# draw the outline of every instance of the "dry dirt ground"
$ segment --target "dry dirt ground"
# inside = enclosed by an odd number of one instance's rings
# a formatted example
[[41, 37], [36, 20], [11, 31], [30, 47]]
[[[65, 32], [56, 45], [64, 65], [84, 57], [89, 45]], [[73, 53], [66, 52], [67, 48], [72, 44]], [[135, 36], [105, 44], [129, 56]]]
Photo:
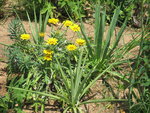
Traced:
[[[6, 92], [6, 87], [5, 89], [7, 74], [5, 69], [7, 65], [5, 62], [7, 61], [6, 55], [5, 57], [5, 53], [7, 49], [6, 47], [0, 44], [0, 96], [4, 96]], [[86, 106], [89, 111], [89, 113], [119, 113], [118, 109], [117, 111], [115, 105], [113, 105], [106, 103], [108, 104], [90, 104], [87, 106]], [[0, 22], [0, 43], [8, 44], [12, 44], [13, 43], [9, 38], [8, 26], [11, 21], [14, 18], [12, 17], [10, 18], [9, 18], [4, 22]], [[133, 39], [132, 38], [137, 36], [137, 33], [140, 32], [136, 29], [127, 28], [123, 35], [123, 36], [120, 42], [120, 45], [124, 45], [122, 44], [126, 43]], [[94, 32], [93, 25], [92, 25], [85, 23], [85, 27], [87, 32], [87, 35], [93, 38], [94, 34]], [[53, 108], [55, 107], [50, 107], [46, 108], [46, 113], [61, 113], [57, 111], [58, 110]], [[100, 92], [100, 84], [102, 83], [98, 83], [96, 87], [93, 91], [96, 92], [99, 97], [102, 97], [102, 94]], [[30, 28], [28, 22], [24, 21], [23, 23], [27, 32], [30, 32]], [[67, 34], [67, 38], [70, 40], [75, 40], [71, 38], [74, 34], [71, 31], [68, 31]], [[25, 112], [28, 113], [33, 113], [33, 110], [28, 109], [28, 111], [26, 108]], [[137, 53], [137, 49], [136, 49], [131, 52], [133, 54]], [[49, 33], [50, 28], [48, 26], [47, 33]], [[117, 32], [119, 28], [116, 28], [116, 32]], [[108, 28], [109, 27], [106, 27], [106, 33]], [[102, 86], [101, 88], [103, 88]], [[121, 113], [123, 113], [122, 111]]]

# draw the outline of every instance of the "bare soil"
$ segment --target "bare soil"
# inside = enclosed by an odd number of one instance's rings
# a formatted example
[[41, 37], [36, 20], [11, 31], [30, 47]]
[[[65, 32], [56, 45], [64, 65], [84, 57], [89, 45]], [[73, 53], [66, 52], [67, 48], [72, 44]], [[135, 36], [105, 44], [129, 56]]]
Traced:
[[[6, 83], [7, 76], [6, 72], [6, 68], [7, 64], [5, 62], [7, 61], [7, 57], [5, 56], [7, 49], [5, 46], [0, 44], [0, 96], [4, 96], [7, 92], [5, 87]], [[125, 113], [125, 112], [121, 110], [117, 110], [117, 105], [108, 103], [102, 103], [98, 104], [90, 104], [86, 106], [86, 108], [89, 112], [87, 113]], [[8, 26], [11, 21], [14, 18], [12, 17], [10, 18], [9, 18], [4, 22], [5, 23], [1, 22], [0, 27], [0, 43], [8, 44], [8, 45], [13, 43], [10, 39], [9, 37]], [[91, 95], [96, 95], [96, 98], [104, 98], [107, 94], [107, 96], [111, 96], [106, 89], [106, 87], [102, 85], [101, 81], [98, 81], [96, 85], [91, 90]], [[123, 36], [120, 42], [120, 45], [122, 45], [130, 41], [135, 37], [138, 35], [139, 30], [137, 29], [127, 28], [123, 35]], [[87, 33], [87, 35], [92, 38], [94, 38], [94, 30], [93, 25], [85, 23], [85, 25], [84, 23]], [[60, 113], [59, 109], [54, 107], [52, 103], [52, 106], [47, 106], [46, 109], [45, 113]], [[68, 39], [73, 41], [72, 36], [73, 38], [74, 33], [69, 30], [67, 33], [67, 37]], [[30, 28], [28, 22], [24, 21], [23, 22], [23, 23], [25, 27], [26, 31], [30, 33]], [[137, 53], [138, 48], [132, 50], [130, 55], [132, 56]], [[24, 111], [27, 113], [33, 113], [33, 110], [31, 109], [25, 109]], [[51, 28], [47, 26], [47, 33], [49, 33], [50, 29]], [[116, 28], [116, 33], [119, 29], [121, 28]], [[106, 33], [108, 29], [108, 25], [106, 28]], [[85, 110], [84, 108], [85, 112], [88, 112]], [[47, 36], [46, 38], [48, 38]]]

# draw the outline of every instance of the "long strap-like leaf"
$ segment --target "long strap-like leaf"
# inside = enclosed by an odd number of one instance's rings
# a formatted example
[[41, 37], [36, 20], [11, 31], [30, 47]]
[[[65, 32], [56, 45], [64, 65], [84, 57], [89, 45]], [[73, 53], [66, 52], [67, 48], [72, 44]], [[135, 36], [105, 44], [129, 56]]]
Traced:
[[33, 37], [36, 37], [37, 41], [38, 44], [39, 42], [39, 32], [37, 20], [36, 12], [35, 5], [33, 5], [34, 7], [34, 20], [35, 24], [34, 22], [35, 28], [35, 36]]
[[53, 93], [54, 94], [50, 94], [43, 92], [36, 91], [24, 89], [22, 88], [13, 87], [7, 86], [8, 88], [22, 91], [34, 93], [41, 95], [50, 97], [54, 99], [61, 100], [68, 100], [66, 98], [60, 95]]
[[93, 57], [93, 54], [91, 45], [89, 40], [85, 32], [83, 22], [81, 20], [81, 32], [83, 36], [86, 41], [87, 49], [90, 57]]
[[34, 29], [32, 25], [30, 17], [28, 13], [29, 12], [26, 12], [28, 19], [29, 23], [32, 36], [34, 43], [37, 44], [38, 40], [35, 35], [35, 31], [32, 29]]
[[105, 26], [105, 22], [106, 12], [104, 11], [99, 12], [101, 11], [99, 10], [101, 10], [100, 5], [98, 5], [96, 6], [95, 19], [95, 35], [94, 39], [95, 43], [95, 55], [97, 60], [99, 60], [101, 56], [102, 52], [102, 44], [104, 32]]
[[109, 49], [111, 39], [113, 35], [113, 33], [115, 29], [117, 21], [119, 15], [120, 9], [120, 7], [119, 7], [116, 9], [111, 22], [107, 35], [106, 39], [105, 43], [106, 42], [104, 46], [103, 56], [102, 60], [105, 59], [106, 56], [108, 52], [108, 47]]
[[98, 99], [94, 100], [91, 100], [85, 101], [81, 103], [80, 104], [80, 105], [85, 104], [95, 103], [106, 102], [127, 102], [129, 100], [125, 99]]
[[67, 93], [70, 94], [71, 93], [70, 90], [68, 81], [63, 70], [61, 65], [60, 64], [60, 63], [56, 57], [56, 59], [60, 72], [62, 73], [60, 74], [63, 80]]
[[127, 19], [126, 19], [121, 28], [116, 37], [116, 39], [113, 46], [111, 50], [108, 54], [108, 58], [109, 57], [118, 45], [118, 44], [123, 33], [126, 27]]
[[91, 88], [102, 75], [103, 75], [115, 65], [119, 64], [117, 63], [119, 62], [115, 63], [112, 63], [109, 67], [104, 70], [102, 71], [104, 72], [102, 72], [95, 77], [85, 88], [84, 86], [81, 96], [82, 96], [86, 93], [87, 89], [88, 91], [90, 87]]

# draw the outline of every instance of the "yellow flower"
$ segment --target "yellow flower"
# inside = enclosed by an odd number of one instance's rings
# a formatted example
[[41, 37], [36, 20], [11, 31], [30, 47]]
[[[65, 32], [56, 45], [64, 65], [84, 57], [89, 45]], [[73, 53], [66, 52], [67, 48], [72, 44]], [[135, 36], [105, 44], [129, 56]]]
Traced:
[[47, 20], [49, 21], [47, 22], [54, 24], [56, 24], [60, 21], [58, 19], [52, 18]]
[[68, 44], [70, 45], [66, 46], [67, 50], [72, 51], [76, 50], [78, 48], [74, 45], [72, 44]]
[[85, 40], [81, 39], [76, 39], [76, 43], [80, 46], [84, 45], [86, 43]]
[[58, 39], [54, 38], [49, 38], [46, 42], [48, 43], [46, 44], [52, 45], [56, 45], [58, 43]]
[[51, 61], [52, 59], [52, 55], [46, 54], [43, 58], [44, 60]]
[[68, 20], [64, 21], [63, 20], [63, 25], [67, 27], [72, 26], [70, 25], [74, 25], [72, 24], [74, 23]]
[[76, 31], [80, 31], [80, 27], [76, 24], [75, 24], [71, 26], [70, 25], [70, 29], [76, 32]]
[[43, 58], [43, 59], [48, 61], [52, 60], [52, 57], [53, 51], [49, 50], [43, 50], [43, 52], [45, 55]]
[[42, 32], [40, 33], [39, 34], [40, 37], [44, 37], [45, 35], [46, 34]]
[[29, 40], [30, 39], [30, 35], [28, 34], [22, 34], [20, 38], [24, 40]]
[[49, 50], [43, 50], [44, 55], [45, 54], [49, 54], [50, 55], [54, 53], [53, 51]]

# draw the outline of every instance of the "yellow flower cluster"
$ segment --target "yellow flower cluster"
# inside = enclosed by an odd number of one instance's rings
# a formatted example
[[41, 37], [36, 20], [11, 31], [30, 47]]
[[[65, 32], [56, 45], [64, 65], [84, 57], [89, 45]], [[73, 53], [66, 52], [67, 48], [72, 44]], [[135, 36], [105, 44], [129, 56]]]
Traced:
[[76, 43], [80, 46], [84, 45], [86, 43], [85, 40], [84, 40], [80, 38], [78, 39], [76, 39]]
[[[66, 46], [66, 49], [69, 51], [73, 51], [77, 49], [77, 46], [73, 44], [70, 44]], [[83, 46], [86, 42], [86, 41], [80, 38], [79, 38], [77, 39], [76, 40], [76, 44], [80, 45], [78, 46]]]
[[40, 37], [44, 37], [45, 35], [46, 34], [42, 32], [40, 33], [39, 34]]
[[45, 54], [49, 54], [50, 55], [54, 53], [53, 51], [49, 50], [43, 50], [44, 55]]
[[[75, 32], [80, 31], [80, 29], [79, 25], [75, 24], [71, 21], [69, 20], [65, 20], [64, 22], [63, 20], [63, 25], [66, 27], [70, 27], [71, 30]], [[52, 18], [48, 20], [49, 23], [56, 24], [60, 21], [59, 20], [55, 18]]]
[[63, 21], [63, 25], [67, 27], [74, 25], [73, 24], [73, 22], [69, 20], [65, 20], [67, 21]]
[[52, 59], [52, 55], [48, 55], [48, 54], [44, 56], [44, 60], [51, 61]]
[[79, 31], [80, 31], [80, 29], [79, 25], [75, 24], [74, 24], [70, 26], [70, 29], [76, 32]]
[[60, 21], [58, 19], [52, 18], [47, 20], [49, 21], [47, 22], [54, 24], [56, 24]]
[[58, 43], [58, 39], [54, 38], [48, 38], [50, 39], [46, 40], [47, 44], [52, 45], [56, 45]]
[[29, 40], [30, 39], [30, 35], [28, 34], [22, 34], [20, 38], [24, 40]]
[[68, 44], [70, 45], [66, 46], [67, 50], [72, 51], [76, 50], [78, 48], [73, 44]]
[[42, 58], [45, 60], [50, 61], [52, 60], [52, 55], [54, 52], [50, 50], [43, 50], [43, 53], [46, 55]]

